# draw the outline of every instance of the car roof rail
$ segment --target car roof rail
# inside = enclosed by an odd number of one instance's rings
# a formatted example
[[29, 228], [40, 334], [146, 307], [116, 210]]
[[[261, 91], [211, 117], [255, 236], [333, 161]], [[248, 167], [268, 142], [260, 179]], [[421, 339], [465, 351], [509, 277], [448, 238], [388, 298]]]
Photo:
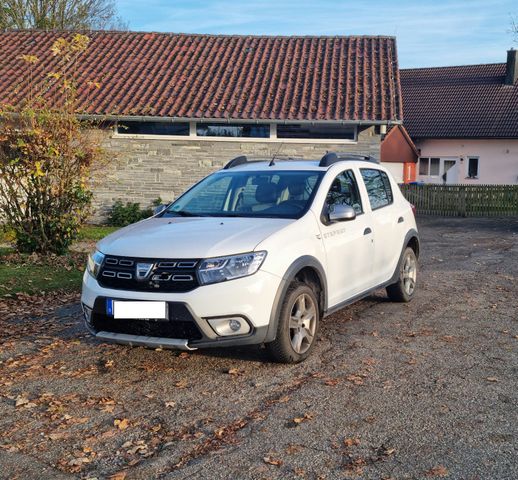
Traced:
[[241, 165], [248, 163], [248, 159], [245, 155], [241, 155], [241, 156], [236, 157], [227, 163], [224, 167], [224, 169], [228, 169]]
[[327, 152], [320, 161], [319, 167], [326, 167], [330, 166], [335, 163], [342, 161], [367, 161], [375, 163], [379, 163], [375, 158], [367, 155], [356, 154], [347, 152]]

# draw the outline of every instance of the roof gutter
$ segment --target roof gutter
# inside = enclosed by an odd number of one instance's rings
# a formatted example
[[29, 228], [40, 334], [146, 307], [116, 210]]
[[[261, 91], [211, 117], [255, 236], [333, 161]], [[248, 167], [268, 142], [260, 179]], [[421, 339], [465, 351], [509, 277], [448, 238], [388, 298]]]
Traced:
[[85, 114], [78, 114], [78, 118], [82, 120], [111, 121], [129, 121], [152, 122], [180, 122], [217, 123], [240, 123], [269, 124], [273, 123], [278, 124], [291, 124], [295, 123], [304, 124], [322, 124], [372, 126], [373, 125], [386, 125], [388, 126], [402, 124], [402, 120], [291, 120], [269, 119], [258, 119], [252, 120], [225, 118], [226, 119], [217, 118], [172, 117], [134, 115], [107, 115]]

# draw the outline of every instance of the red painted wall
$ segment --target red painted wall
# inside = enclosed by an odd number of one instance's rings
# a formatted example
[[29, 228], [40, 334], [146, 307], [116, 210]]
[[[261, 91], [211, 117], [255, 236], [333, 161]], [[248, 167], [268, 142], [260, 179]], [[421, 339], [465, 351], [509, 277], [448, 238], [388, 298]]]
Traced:
[[404, 163], [403, 179], [405, 184], [416, 180], [416, 163], [418, 159], [418, 153], [410, 138], [401, 126], [394, 126], [385, 137], [381, 144], [380, 158], [381, 162], [400, 163]]

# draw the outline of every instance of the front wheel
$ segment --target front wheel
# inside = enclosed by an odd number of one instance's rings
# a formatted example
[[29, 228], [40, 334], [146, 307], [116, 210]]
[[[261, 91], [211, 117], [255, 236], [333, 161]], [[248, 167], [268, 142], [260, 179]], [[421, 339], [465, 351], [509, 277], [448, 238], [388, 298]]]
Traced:
[[416, 254], [412, 248], [407, 247], [403, 255], [399, 268], [399, 277], [397, 282], [387, 287], [386, 290], [389, 297], [392, 301], [401, 302], [409, 302], [414, 296], [416, 287], [418, 266]]
[[288, 289], [284, 298], [278, 322], [276, 338], [273, 342], [267, 344], [267, 348], [273, 360], [282, 363], [299, 363], [308, 357], [315, 343], [319, 325], [320, 314], [317, 297], [313, 289], [306, 284], [299, 282], [294, 282]]

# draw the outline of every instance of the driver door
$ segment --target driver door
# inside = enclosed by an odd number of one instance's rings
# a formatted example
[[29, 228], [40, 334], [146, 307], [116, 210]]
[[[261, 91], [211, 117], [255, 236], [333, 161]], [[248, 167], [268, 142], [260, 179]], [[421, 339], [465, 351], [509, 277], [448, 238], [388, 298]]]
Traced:
[[[364, 203], [359, 192], [357, 181], [353, 170], [349, 169], [339, 174], [333, 181], [327, 195], [320, 224], [321, 235], [327, 259], [329, 307], [337, 305], [364, 291], [372, 286], [372, 260], [374, 256], [374, 245], [371, 225], [368, 216], [364, 214]], [[328, 215], [329, 211], [337, 204], [342, 204], [352, 206], [357, 214], [355, 219], [330, 223]]]

